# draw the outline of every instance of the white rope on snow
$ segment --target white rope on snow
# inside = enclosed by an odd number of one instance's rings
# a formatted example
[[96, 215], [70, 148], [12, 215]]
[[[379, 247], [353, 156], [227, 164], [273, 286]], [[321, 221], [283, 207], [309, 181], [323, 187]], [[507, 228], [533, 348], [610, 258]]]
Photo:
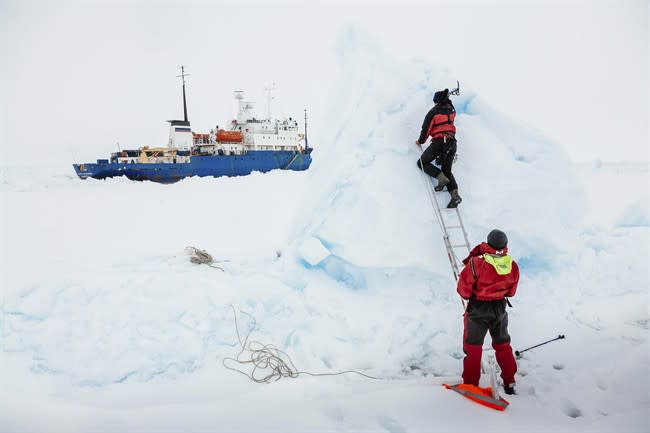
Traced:
[[[250, 318], [252, 322], [252, 326], [243, 341], [239, 332], [235, 308], [231, 305], [235, 321], [236, 333], [241, 349], [235, 358], [227, 357], [222, 360], [222, 363], [225, 368], [232, 370], [244, 375], [256, 383], [269, 383], [277, 381], [284, 377], [295, 378], [302, 374], [313, 376], [333, 376], [354, 373], [370, 379], [379, 379], [377, 378], [355, 370], [350, 370], [333, 373], [314, 373], [303, 371], [299, 371], [295, 366], [287, 354], [276, 346], [271, 344], [266, 344], [256, 341], [249, 341], [250, 335], [256, 326], [256, 320], [252, 315], [241, 310], [239, 311]], [[251, 373], [247, 373], [239, 368], [228, 366], [225, 361], [230, 361], [238, 364], [241, 366], [252, 365], [253, 369]]]

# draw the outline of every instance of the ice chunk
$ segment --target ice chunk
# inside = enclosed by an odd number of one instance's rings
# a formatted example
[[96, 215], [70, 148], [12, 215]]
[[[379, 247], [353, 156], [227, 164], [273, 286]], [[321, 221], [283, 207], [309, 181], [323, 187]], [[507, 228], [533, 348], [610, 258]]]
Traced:
[[314, 266], [330, 255], [330, 252], [323, 244], [318, 238], [311, 236], [303, 241], [298, 250], [299, 255], [306, 261], [309, 265]]

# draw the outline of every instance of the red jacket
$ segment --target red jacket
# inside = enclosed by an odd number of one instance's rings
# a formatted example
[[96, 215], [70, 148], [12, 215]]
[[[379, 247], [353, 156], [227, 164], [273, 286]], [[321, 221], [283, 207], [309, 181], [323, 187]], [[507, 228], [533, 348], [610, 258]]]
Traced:
[[497, 251], [485, 242], [476, 246], [462, 262], [466, 265], [460, 275], [457, 286], [457, 291], [463, 299], [468, 299], [472, 297], [478, 300], [487, 301], [498, 300], [515, 295], [519, 279], [519, 273], [518, 264], [507, 255], [507, 248]]
[[456, 114], [454, 110], [447, 109], [440, 113], [436, 113], [433, 117], [429, 126], [428, 135], [432, 137], [432, 139], [443, 137], [447, 135], [455, 136], [456, 128], [454, 124]]
[[424, 144], [429, 136], [434, 139], [446, 136], [454, 137], [456, 130], [454, 123], [456, 115], [456, 112], [450, 100], [436, 105], [427, 113], [423, 122], [420, 135], [418, 141], [419, 144]]

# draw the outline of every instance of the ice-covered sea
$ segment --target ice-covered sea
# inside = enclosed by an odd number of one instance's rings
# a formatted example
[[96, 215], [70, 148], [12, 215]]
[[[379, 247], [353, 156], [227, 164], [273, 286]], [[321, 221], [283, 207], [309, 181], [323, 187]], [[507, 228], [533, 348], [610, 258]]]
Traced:
[[[495, 226], [509, 234], [511, 255], [521, 264], [522, 279], [509, 316], [514, 348], [519, 350], [564, 333], [566, 339], [529, 351], [519, 362], [518, 395], [509, 398], [511, 405], [503, 414], [478, 406], [443, 388], [442, 383], [459, 381], [462, 364], [462, 308], [434, 215], [415, 164], [420, 150], [413, 144], [435, 88], [450, 78], [419, 60], [399, 67], [363, 36], [343, 34], [339, 54], [341, 72], [326, 115], [310, 129], [314, 163], [307, 172], [278, 171], [238, 178], [191, 178], [169, 186], [123, 179], [79, 181], [67, 159], [41, 166], [0, 165], [1, 290], [0, 331], [0, 431], [388, 431], [392, 433], [442, 431], [645, 431], [650, 423], [649, 288], [649, 168], [647, 162], [574, 164], [566, 157], [565, 146], [495, 110], [474, 91], [466, 91], [454, 100], [458, 111], [459, 158], [455, 168], [463, 201], [460, 208], [472, 243], [479, 243]], [[251, 338], [286, 351], [298, 369], [319, 374], [355, 369], [378, 379], [355, 375], [285, 378], [271, 384], [257, 384], [223, 366], [222, 360], [239, 352], [232, 306], [255, 317]], [[190, 263], [185, 247], [206, 249], [224, 270]], [[244, 335], [251, 329], [250, 317], [238, 312], [239, 330]]]

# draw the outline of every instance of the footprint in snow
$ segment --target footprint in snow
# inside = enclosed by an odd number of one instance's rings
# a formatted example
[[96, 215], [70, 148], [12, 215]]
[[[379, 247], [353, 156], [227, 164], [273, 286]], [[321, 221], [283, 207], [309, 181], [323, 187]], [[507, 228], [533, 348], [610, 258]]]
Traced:
[[582, 413], [580, 409], [571, 401], [564, 399], [561, 404], [564, 414], [572, 418], [577, 418], [582, 416]]
[[326, 411], [326, 416], [327, 416], [331, 419], [339, 423], [343, 422], [345, 417], [344, 411], [340, 408], [338, 407], [334, 407], [327, 410]]
[[390, 417], [384, 416], [380, 416], [378, 419], [379, 424], [387, 431], [390, 433], [406, 433], [406, 429], [402, 426], [394, 419]]

